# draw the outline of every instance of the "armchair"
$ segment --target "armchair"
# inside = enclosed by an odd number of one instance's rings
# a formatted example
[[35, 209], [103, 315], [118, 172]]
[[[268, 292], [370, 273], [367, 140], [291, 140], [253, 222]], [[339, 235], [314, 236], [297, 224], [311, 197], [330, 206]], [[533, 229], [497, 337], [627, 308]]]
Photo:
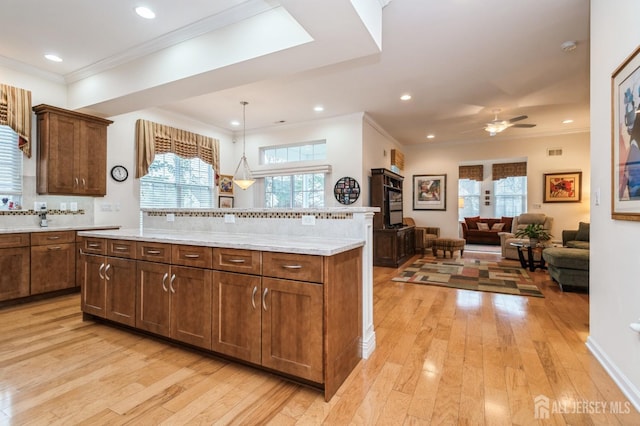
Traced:
[[422, 227], [416, 226], [414, 219], [410, 217], [404, 217], [403, 220], [404, 225], [409, 226], [415, 226], [415, 246], [416, 250], [420, 250], [424, 254], [425, 249], [429, 249], [432, 248], [433, 243], [440, 235], [440, 227]]
[[503, 232], [499, 233], [500, 237], [502, 257], [509, 259], [518, 259], [518, 248], [511, 246], [511, 242], [528, 241], [528, 238], [515, 238], [515, 232], [519, 229], [525, 228], [529, 224], [542, 224], [546, 230], [551, 230], [553, 218], [542, 213], [524, 213], [513, 218], [512, 227], [511, 232]]

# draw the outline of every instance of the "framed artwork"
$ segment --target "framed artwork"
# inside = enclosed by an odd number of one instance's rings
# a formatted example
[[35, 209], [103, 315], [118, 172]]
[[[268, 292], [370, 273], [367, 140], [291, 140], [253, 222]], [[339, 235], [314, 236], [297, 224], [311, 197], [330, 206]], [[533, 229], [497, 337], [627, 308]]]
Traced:
[[441, 175], [413, 175], [413, 210], [446, 210], [446, 174]]
[[219, 175], [219, 194], [222, 195], [233, 195], [233, 176], [231, 175], [221, 175], [223, 174]]
[[570, 172], [568, 173], [550, 173], [544, 174], [544, 203], [575, 202], [581, 202], [582, 182], [582, 172]]
[[612, 191], [612, 219], [640, 221], [640, 92], [640, 46], [612, 73]]
[[360, 186], [358, 182], [353, 178], [349, 177], [343, 177], [338, 180], [334, 186], [334, 196], [339, 203], [347, 205], [354, 203], [359, 197], [360, 193]]
[[230, 196], [219, 196], [218, 198], [219, 202], [218, 206], [220, 207], [218, 208], [233, 208], [234, 204], [234, 197]]

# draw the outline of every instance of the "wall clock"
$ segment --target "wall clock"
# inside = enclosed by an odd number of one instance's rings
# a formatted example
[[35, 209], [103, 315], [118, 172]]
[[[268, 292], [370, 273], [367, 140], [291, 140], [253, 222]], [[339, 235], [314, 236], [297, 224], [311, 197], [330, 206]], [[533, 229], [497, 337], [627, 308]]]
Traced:
[[118, 182], [122, 182], [126, 180], [128, 177], [128, 171], [124, 166], [120, 165], [115, 165], [111, 170], [111, 176], [114, 180]]
[[353, 178], [349, 177], [344, 177], [339, 179], [336, 183], [334, 187], [334, 195], [337, 201], [343, 204], [348, 205], [353, 203], [359, 198], [360, 192], [360, 186], [358, 182]]

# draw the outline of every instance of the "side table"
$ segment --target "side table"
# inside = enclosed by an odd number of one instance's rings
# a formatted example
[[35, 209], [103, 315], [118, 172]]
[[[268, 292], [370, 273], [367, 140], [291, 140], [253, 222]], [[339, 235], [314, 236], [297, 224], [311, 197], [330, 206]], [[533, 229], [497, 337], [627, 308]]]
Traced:
[[[529, 242], [513, 242], [509, 244], [518, 249], [518, 255], [520, 263], [522, 268], [527, 269], [527, 268], [532, 272], [534, 272], [536, 268], [543, 269], [547, 269], [545, 265], [545, 261], [542, 255], [542, 250], [546, 247], [535, 245], [532, 246]], [[536, 260], [534, 254], [539, 254], [539, 260]], [[525, 249], [527, 252], [527, 257], [525, 260], [524, 253]]]

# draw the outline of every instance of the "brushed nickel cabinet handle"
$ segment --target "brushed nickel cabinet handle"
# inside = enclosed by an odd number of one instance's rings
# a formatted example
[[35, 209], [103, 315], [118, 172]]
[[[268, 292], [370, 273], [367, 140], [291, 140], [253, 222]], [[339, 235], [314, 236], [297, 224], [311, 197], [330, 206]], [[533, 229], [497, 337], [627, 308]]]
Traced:
[[106, 266], [104, 265], [106, 264], [102, 263], [99, 268], [99, 276], [101, 279], [105, 279], [104, 275], [102, 274], [103, 268]]
[[108, 271], [109, 271], [112, 265], [108, 263], [104, 271], [105, 278], [106, 280], [110, 280], [111, 279], [109, 275], [108, 276]]
[[78, 187], [79, 185], [79, 181], [77, 177], [75, 179], [75, 187]]
[[167, 273], [165, 273], [162, 280], [162, 287], [165, 292], [168, 292], [168, 290], [165, 284], [166, 282], [166, 280], [169, 274]]
[[251, 300], [253, 309], [255, 310], [256, 308], [255, 300], [255, 296], [258, 290], [257, 286], [254, 286], [252, 293]]
[[177, 275], [173, 274], [170, 280], [169, 286], [171, 291], [171, 292], [175, 294], [176, 292], [173, 286], [173, 284], [176, 278], [176, 276]]
[[60, 236], [47, 236], [47, 240], [56, 240], [60, 239]]
[[86, 182], [84, 178], [82, 178], [82, 187], [85, 188], [86, 188]]
[[228, 262], [233, 263], [245, 263], [245, 259], [229, 259]]
[[268, 288], [265, 288], [263, 292], [262, 299], [262, 304], [264, 311], [267, 311], [266, 299], [268, 292]]
[[127, 250], [127, 247], [125, 246], [115, 246], [114, 245], [113, 250], [118, 251], [123, 251]]
[[95, 248], [100, 246], [100, 244], [98, 243], [89, 243], [86, 245], [90, 248]]
[[59, 246], [49, 246], [47, 249], [51, 251], [54, 251], [59, 250], [62, 248]]
[[194, 258], [198, 258], [201, 256], [198, 254], [185, 254], [184, 257], [186, 258], [190, 258], [190, 259]]
[[154, 255], [159, 254], [162, 252], [159, 250], [147, 250], [146, 253], [148, 254], [152, 254]]
[[302, 265], [282, 265], [283, 268], [288, 269], [302, 269]]

